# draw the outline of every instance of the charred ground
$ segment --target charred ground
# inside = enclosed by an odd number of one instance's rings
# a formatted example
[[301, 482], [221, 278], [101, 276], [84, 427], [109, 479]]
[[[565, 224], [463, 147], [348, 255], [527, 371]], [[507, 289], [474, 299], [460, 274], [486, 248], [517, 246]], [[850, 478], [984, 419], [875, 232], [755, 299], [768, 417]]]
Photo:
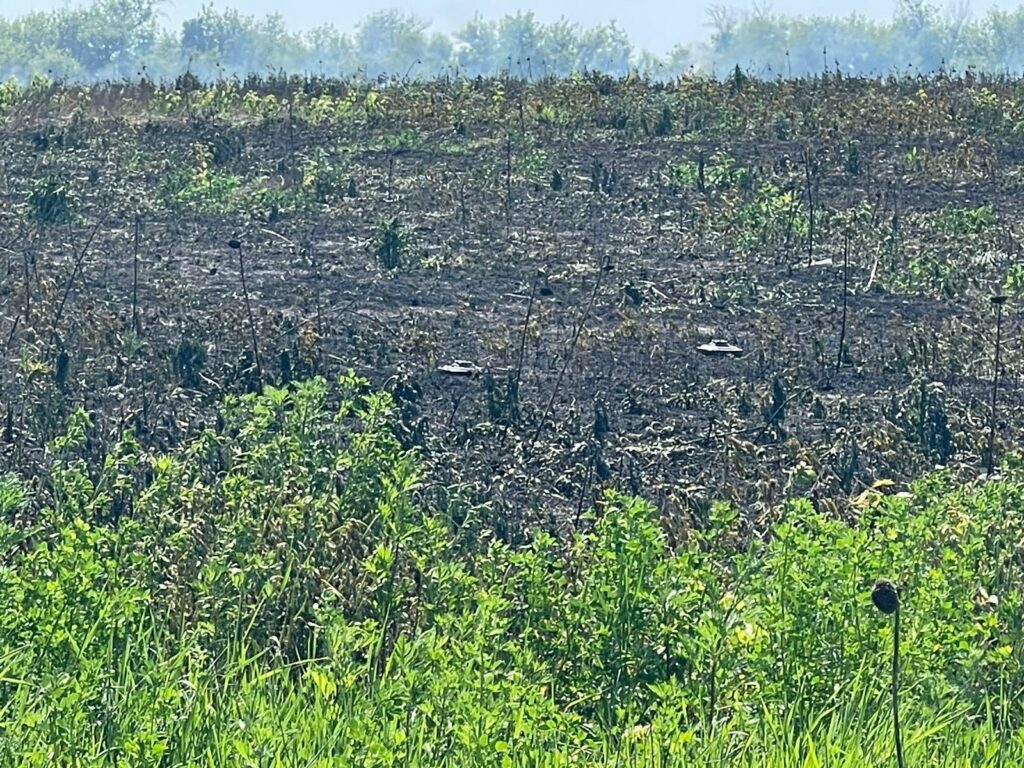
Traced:
[[[533, 83], [507, 79], [372, 85], [298, 79], [178, 85], [39, 86], [6, 93], [0, 126], [0, 463], [29, 476], [76, 403], [94, 414], [93, 455], [128, 427], [146, 444], [167, 447], [208, 426], [224, 393], [352, 368], [393, 392], [405, 444], [421, 448], [429, 470], [423, 490], [435, 503], [488, 502], [495, 522], [512, 537], [529, 525], [570, 526], [605, 486], [646, 495], [680, 528], [705, 514], [712, 499], [732, 500], [758, 521], [788, 493], [837, 510], [878, 479], [904, 480], [942, 463], [969, 475], [981, 471], [988, 444], [995, 322], [991, 295], [1007, 292], [995, 455], [1006, 458], [1023, 423], [1018, 307], [1024, 170], [1024, 83], [945, 76], [925, 79], [685, 80], [671, 86], [595, 77]], [[742, 347], [740, 357], [705, 357], [696, 347], [715, 337]], [[475, 377], [452, 377], [436, 368], [458, 358], [481, 366]], [[844, 269], [848, 256], [846, 336], [840, 351]], [[257, 343], [255, 355], [241, 275], [243, 265]]]

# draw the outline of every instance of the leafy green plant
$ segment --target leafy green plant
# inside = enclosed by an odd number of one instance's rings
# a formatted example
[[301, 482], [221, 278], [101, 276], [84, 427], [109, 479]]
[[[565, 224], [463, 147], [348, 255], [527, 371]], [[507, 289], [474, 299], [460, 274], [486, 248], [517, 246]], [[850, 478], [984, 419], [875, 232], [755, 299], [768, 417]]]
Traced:
[[319, 203], [328, 203], [336, 200], [344, 196], [349, 186], [351, 179], [346, 167], [328, 156], [324, 150], [318, 148], [312, 157], [305, 162], [303, 169], [302, 187], [311, 191], [313, 198]]
[[807, 237], [809, 232], [809, 218], [804, 205], [797, 200], [792, 190], [783, 190], [771, 182], [766, 182], [758, 186], [754, 194], [754, 199], [740, 207], [736, 215], [736, 224], [738, 232], [738, 243], [741, 248], [750, 248], [770, 243], [789, 242]]
[[27, 501], [27, 495], [18, 478], [11, 474], [2, 474], [0, 478], [0, 518], [7, 520], [23, 509]]
[[34, 183], [33, 187], [28, 196], [27, 200], [31, 213], [36, 220], [49, 224], [57, 224], [67, 222], [71, 216], [72, 206], [72, 200], [66, 180], [58, 175], [49, 174], [43, 177]]
[[550, 126], [555, 123], [557, 116], [555, 109], [552, 105], [539, 105], [537, 112], [537, 121], [542, 125]]
[[186, 205], [215, 208], [225, 205], [234, 191], [241, 185], [241, 181], [237, 176], [219, 171], [214, 166], [211, 146], [201, 142], [192, 144], [192, 167], [181, 167], [169, 173], [161, 183], [160, 195], [170, 205]]
[[678, 183], [698, 189], [703, 179], [706, 189], [721, 193], [735, 189], [750, 190], [754, 179], [751, 169], [737, 165], [735, 159], [723, 152], [715, 152], [704, 162], [699, 159], [678, 161], [671, 165], [669, 171], [672, 178]]
[[987, 228], [996, 223], [997, 219], [995, 212], [991, 205], [982, 205], [975, 208], [962, 208], [947, 206], [939, 212], [939, 226], [948, 231], [956, 234], [965, 235], [979, 234]]
[[183, 338], [179, 343], [175, 352], [173, 363], [175, 373], [187, 387], [195, 388], [199, 386], [201, 373], [207, 361], [207, 354], [205, 346], [197, 340], [192, 338]]
[[1003, 284], [1003, 292], [1010, 297], [1019, 297], [1024, 296], [1024, 265], [1013, 265], [1007, 269]]
[[662, 108], [661, 112], [654, 126], [654, 135], [658, 137], [664, 137], [671, 134], [673, 126], [673, 114], [671, 109], [667, 103]]
[[847, 173], [852, 176], [860, 175], [862, 171], [862, 159], [861, 155], [860, 142], [856, 140], [847, 141], [844, 163], [844, 167]]
[[21, 93], [21, 89], [16, 79], [12, 77], [0, 83], [0, 114], [4, 114], [11, 106], [15, 104]]
[[378, 236], [376, 254], [378, 262], [384, 270], [392, 271], [401, 267], [408, 253], [409, 241], [399, 218], [395, 217], [382, 223]]
[[414, 149], [418, 143], [418, 139], [415, 133], [410, 130], [404, 130], [396, 132], [384, 134], [380, 136], [378, 144], [380, 148], [391, 151], [408, 150]]

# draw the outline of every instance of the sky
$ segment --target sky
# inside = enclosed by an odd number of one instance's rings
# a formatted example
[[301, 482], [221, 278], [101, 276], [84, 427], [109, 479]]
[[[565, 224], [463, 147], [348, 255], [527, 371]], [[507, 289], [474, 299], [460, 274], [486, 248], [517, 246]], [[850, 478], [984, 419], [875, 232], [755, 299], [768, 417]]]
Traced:
[[[665, 53], [676, 43], [690, 43], [704, 39], [708, 36], [707, 10], [716, 4], [750, 9], [752, 3], [714, 0], [493, 0], [487, 3], [471, 0], [344, 0], [314, 2], [298, 2], [286, 0], [214, 0], [214, 8], [234, 7], [243, 12], [258, 15], [280, 12], [292, 29], [305, 29], [329, 22], [343, 30], [350, 29], [370, 12], [395, 8], [412, 12], [433, 22], [434, 29], [445, 32], [453, 31], [479, 10], [487, 17], [494, 18], [520, 10], [532, 10], [540, 21], [553, 22], [563, 17], [586, 26], [615, 21], [628, 33], [635, 45], [659, 54]], [[820, 14], [845, 16], [854, 13], [876, 18], [887, 18], [893, 14], [898, 0], [775, 0], [766, 4], [774, 12], [789, 14]], [[47, 10], [78, 3], [65, 0], [0, 0], [0, 15], [12, 16], [32, 10]], [[168, 26], [177, 27], [182, 20], [198, 13], [206, 0], [166, 0], [162, 7]], [[976, 0], [972, 5], [975, 14], [982, 14], [991, 7], [1015, 7], [1021, 0]], [[933, 0], [933, 4], [943, 8], [949, 0]]]

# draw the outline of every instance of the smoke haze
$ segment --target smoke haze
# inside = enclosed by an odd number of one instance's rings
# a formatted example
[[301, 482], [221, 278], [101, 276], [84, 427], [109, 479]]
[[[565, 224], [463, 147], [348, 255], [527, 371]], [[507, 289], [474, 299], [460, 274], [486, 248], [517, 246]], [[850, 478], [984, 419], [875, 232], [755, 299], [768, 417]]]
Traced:
[[[493, 19], [519, 11], [534, 12], [539, 22], [550, 23], [563, 17], [587, 27], [616, 21], [638, 47], [663, 55], [674, 45], [706, 40], [711, 32], [707, 24], [709, 9], [719, 5], [745, 11], [757, 8], [784, 15], [848, 16], [854, 13], [878, 20], [890, 18], [897, 11], [897, 0], [834, 0], [823, 2], [804, 0], [779, 0], [769, 3], [718, 3], [707, 0], [672, 2], [605, 0], [552, 0], [548, 3], [525, 0], [495, 0], [484, 5], [483, 17]], [[343, 31], [351, 30], [366, 16], [377, 11], [394, 9], [413, 13], [431, 22], [434, 30], [451, 34], [481, 9], [481, 4], [473, 0], [411, 0], [407, 2], [374, 2], [370, 0], [352, 0], [348, 2], [290, 3], [283, 0], [233, 0], [211, 3], [217, 11], [230, 7], [257, 17], [279, 12], [289, 27], [300, 30], [331, 23]], [[161, 5], [166, 26], [177, 27], [185, 20], [200, 13], [204, 0], [174, 0]], [[1, 0], [0, 15], [11, 17], [35, 10], [52, 10], [77, 4], [53, 0]], [[968, 4], [936, 2], [937, 7], [959, 13], [961, 8], [969, 7], [977, 16], [994, 7], [1009, 9], [1020, 4], [1011, 0]]]

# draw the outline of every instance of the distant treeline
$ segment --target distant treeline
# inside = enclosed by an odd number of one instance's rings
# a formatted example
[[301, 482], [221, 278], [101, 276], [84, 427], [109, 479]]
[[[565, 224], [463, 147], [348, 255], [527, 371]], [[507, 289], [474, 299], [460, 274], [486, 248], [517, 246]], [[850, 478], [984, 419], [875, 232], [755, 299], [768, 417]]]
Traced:
[[372, 14], [350, 33], [328, 25], [301, 32], [289, 30], [282, 15], [258, 17], [208, 6], [174, 30], [161, 24], [160, 0], [97, 0], [90, 5], [29, 14], [13, 19], [0, 19], [0, 78], [25, 81], [37, 74], [68, 80], [138, 78], [169, 79], [188, 71], [203, 79], [258, 73], [286, 72], [371, 78], [493, 75], [503, 73], [528, 78], [599, 70], [617, 76], [633, 71], [659, 78], [673, 78], [691, 69], [718, 76], [736, 68], [764, 77], [809, 75], [827, 70], [855, 74], [976, 68], [981, 71], [1015, 73], [1024, 70], [1024, 8], [1008, 11], [991, 10], [981, 18], [972, 18], [965, 4], [944, 12], [920, 0], [901, 0], [894, 18], [880, 23], [861, 17], [788, 17], [765, 10], [741, 11], [718, 6], [708, 14], [709, 40], [689, 47], [681, 44], [662, 57], [636, 48], [622, 29], [613, 23], [586, 28], [568, 21], [541, 24], [531, 12], [491, 20], [476, 16], [451, 35], [431, 31], [429, 20], [395, 11]]

